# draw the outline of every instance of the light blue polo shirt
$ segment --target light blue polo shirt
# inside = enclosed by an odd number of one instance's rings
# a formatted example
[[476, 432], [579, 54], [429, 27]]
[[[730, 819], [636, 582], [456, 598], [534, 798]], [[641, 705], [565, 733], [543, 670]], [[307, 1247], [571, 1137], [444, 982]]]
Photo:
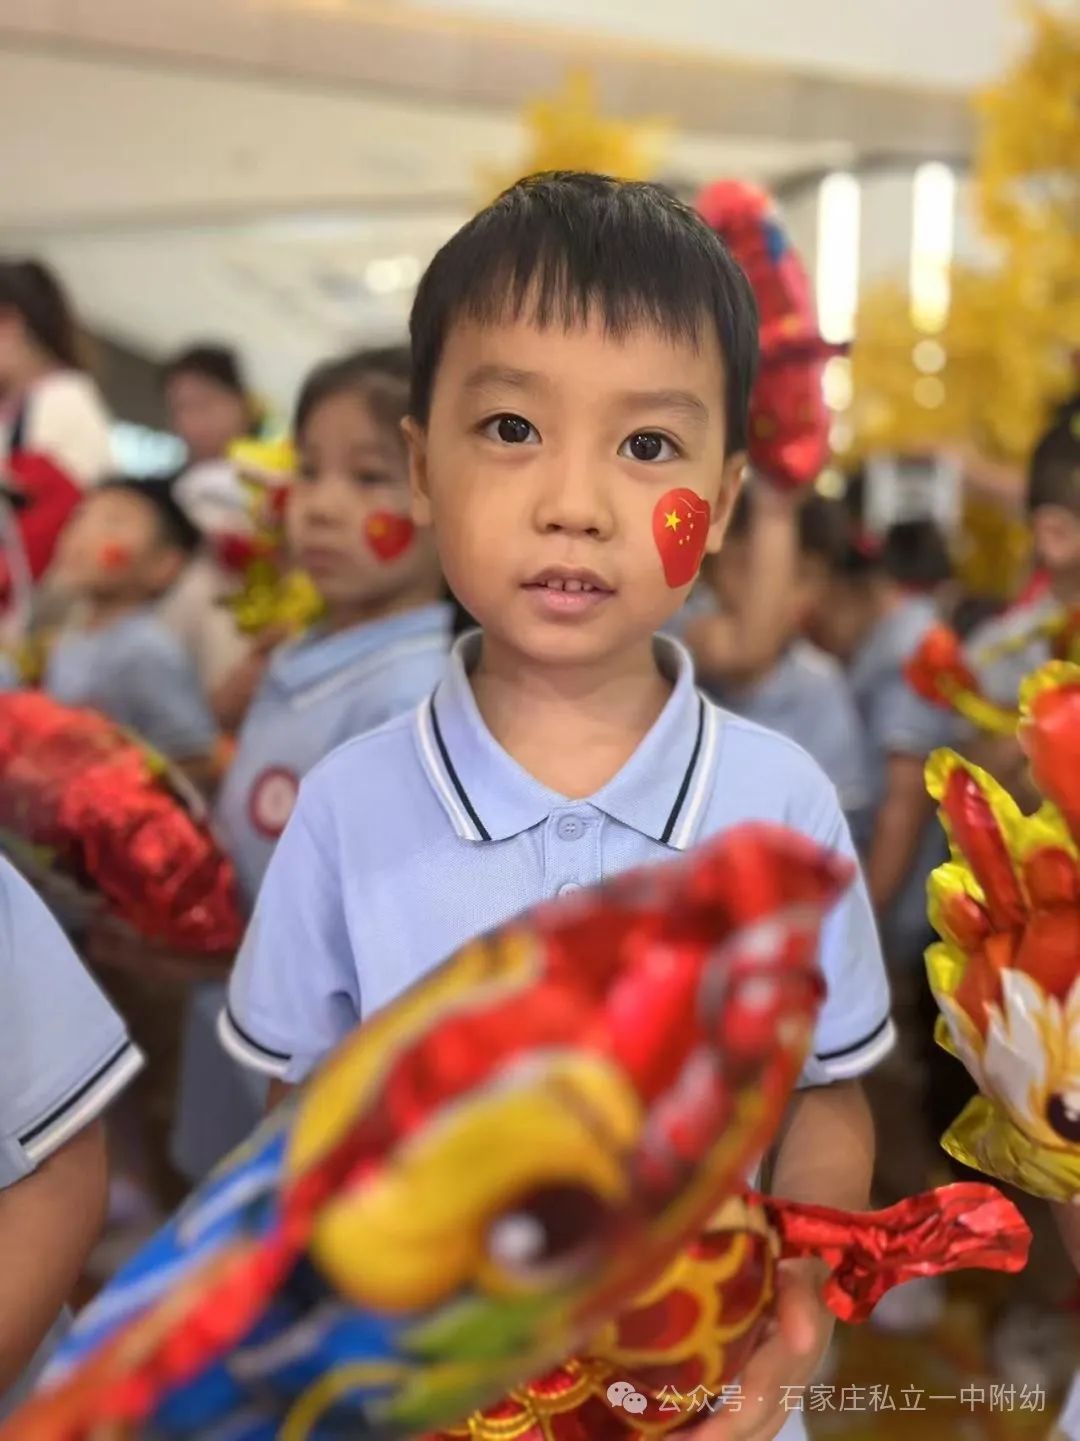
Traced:
[[[935, 748], [956, 744], [960, 730], [952, 714], [921, 699], [904, 677], [904, 668], [929, 628], [940, 620], [933, 602], [923, 597], [907, 597], [877, 623], [854, 657], [849, 670], [849, 684], [864, 727], [868, 745], [871, 806], [876, 810], [884, 795], [887, 761], [892, 754], [925, 759]], [[935, 816], [927, 824], [914, 862], [888, 914], [882, 918], [883, 938], [891, 961], [919, 963], [928, 934], [926, 883], [930, 872], [947, 858], [947, 849], [942, 829]]]
[[219, 731], [210, 712], [191, 658], [150, 608], [142, 608], [96, 630], [70, 630], [60, 635], [48, 659], [43, 688], [61, 704], [95, 709], [135, 733], [163, 755], [174, 760], [193, 759], [211, 754]]
[[[293, 808], [302, 778], [336, 746], [413, 707], [433, 690], [444, 671], [450, 643], [452, 611], [448, 605], [432, 604], [330, 634], [315, 630], [276, 652], [240, 732], [235, 756], [219, 795], [215, 815], [217, 835], [233, 860], [249, 904], [253, 904], [268, 863]], [[225, 987], [209, 981], [194, 989], [187, 1009], [177, 1119], [171, 1142], [172, 1161], [186, 1178], [197, 1183], [255, 1126], [265, 1106], [265, 1085], [261, 1078], [239, 1069], [216, 1040], [216, 1019], [225, 1001]]]
[[[140, 1069], [142, 1062], [121, 1021], [79, 961], [58, 924], [38, 896], [4, 858], [0, 857], [0, 1190], [22, 1180], [99, 1115]], [[46, 1344], [13, 1391], [0, 1396], [0, 1415], [25, 1393], [46, 1358]]]
[[[385, 1005], [465, 942], [543, 900], [570, 893], [636, 866], [668, 859], [705, 838], [748, 819], [782, 823], [850, 857], [854, 849], [833, 786], [807, 754], [789, 740], [720, 710], [695, 689], [690, 658], [674, 640], [656, 637], [657, 660], [675, 685], [663, 712], [624, 768], [595, 795], [578, 801], [558, 795], [527, 774], [495, 741], [479, 714], [467, 676], [480, 642], [475, 633], [459, 640], [439, 688], [417, 710], [341, 747], [310, 773], [271, 863], [231, 980], [220, 1036], [232, 1055], [267, 1074], [298, 1082], [363, 1018]], [[879, 1059], [893, 1042], [887, 985], [869, 899], [859, 877], [825, 921], [820, 955], [828, 987], [804, 1081], [815, 1085], [858, 1075]]]
[[818, 763], [836, 789], [842, 809], [853, 826], [862, 819], [871, 799], [871, 781], [865, 734], [841, 665], [831, 656], [805, 640], [797, 639], [790, 645], [766, 676], [756, 683], [739, 687], [706, 687], [710, 695], [730, 711], [796, 741]]
[[275, 846], [292, 811], [302, 777], [335, 747], [411, 708], [434, 689], [444, 669], [450, 644], [451, 608], [445, 604], [432, 604], [326, 635], [317, 629], [276, 652], [240, 731], [235, 755], [219, 795], [215, 817], [218, 835], [234, 862], [248, 899], [253, 902]]

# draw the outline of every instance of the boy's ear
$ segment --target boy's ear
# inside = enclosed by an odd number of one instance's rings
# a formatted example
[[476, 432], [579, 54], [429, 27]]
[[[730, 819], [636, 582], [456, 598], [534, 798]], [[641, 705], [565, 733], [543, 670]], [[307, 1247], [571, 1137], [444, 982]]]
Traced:
[[188, 558], [181, 549], [170, 545], [161, 545], [151, 559], [148, 566], [147, 577], [153, 592], [158, 595], [162, 594], [174, 584], [184, 569]]
[[406, 416], [401, 422], [408, 458], [412, 520], [419, 526], [429, 526], [431, 522], [431, 508], [428, 481], [427, 450], [427, 438], [425, 428], [412, 416]]
[[718, 494], [712, 508], [712, 515], [705, 549], [707, 554], [715, 554], [720, 550], [733, 510], [746, 478], [747, 464], [747, 452], [739, 451], [729, 456], [724, 463]]

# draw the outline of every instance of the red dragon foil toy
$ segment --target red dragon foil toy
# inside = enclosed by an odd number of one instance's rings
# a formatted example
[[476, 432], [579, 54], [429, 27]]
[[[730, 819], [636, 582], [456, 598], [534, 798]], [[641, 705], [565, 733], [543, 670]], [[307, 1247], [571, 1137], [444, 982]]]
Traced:
[[[807, 1051], [823, 986], [815, 960], [822, 917], [850, 879], [850, 864], [779, 828], [744, 826], [681, 860], [533, 910], [469, 945], [358, 1029], [81, 1315], [40, 1395], [0, 1431], [3, 1441], [91, 1441], [142, 1435], [298, 1441], [374, 1433], [385, 1438], [453, 1432], [486, 1441], [521, 1436], [542, 1441], [658, 1434], [678, 1423], [660, 1403], [660, 1389], [700, 1381], [714, 1389], [737, 1376], [768, 1318], [777, 1261], [787, 1255], [822, 1254], [834, 1269], [827, 1293], [842, 1315], [861, 1316], [893, 1281], [965, 1264], [1019, 1269], [1029, 1237], [1014, 1208], [987, 1185], [954, 1187], [867, 1218], [747, 1194], [743, 1182], [770, 1143]], [[617, 1383], [639, 1388], [630, 1410], [606, 1400]]]
[[779, 487], [793, 490], [813, 485], [829, 457], [829, 415], [823, 396], [824, 363], [845, 349], [825, 342], [818, 331], [810, 283], [804, 266], [785, 229], [773, 200], [764, 190], [737, 180], [723, 180], [706, 187], [697, 199], [697, 209], [709, 225], [721, 237], [749, 279], [759, 310], [760, 365], [749, 406], [749, 459], [756, 469]]
[[962, 1059], [981, 1091], [943, 1137], [944, 1148], [962, 1162], [1056, 1202], [1080, 1199], [1080, 666], [1054, 660], [1029, 677], [1022, 688], [1019, 737], [1044, 803], [1034, 815], [1026, 815], [989, 775], [948, 750], [936, 752], [928, 761], [927, 780], [951, 842], [952, 859], [931, 876], [929, 915], [942, 940], [926, 954], [931, 984], [942, 1012], [937, 1031], [939, 1042]]
[[134, 737], [96, 712], [66, 707], [38, 692], [0, 694], [0, 847], [45, 897], [65, 922], [76, 927], [103, 913], [128, 924], [139, 936], [191, 953], [205, 954], [231, 950], [239, 943], [243, 923], [233, 869], [213, 838], [201, 799], [168, 764]]

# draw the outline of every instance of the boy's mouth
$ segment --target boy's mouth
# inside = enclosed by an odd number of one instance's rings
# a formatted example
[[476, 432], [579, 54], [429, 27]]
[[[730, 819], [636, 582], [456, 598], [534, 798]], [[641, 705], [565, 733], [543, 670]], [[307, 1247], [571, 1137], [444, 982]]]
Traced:
[[605, 580], [594, 572], [585, 569], [562, 567], [552, 567], [541, 571], [522, 587], [535, 597], [536, 602], [545, 613], [556, 616], [574, 616], [584, 613], [613, 596], [614, 590]]

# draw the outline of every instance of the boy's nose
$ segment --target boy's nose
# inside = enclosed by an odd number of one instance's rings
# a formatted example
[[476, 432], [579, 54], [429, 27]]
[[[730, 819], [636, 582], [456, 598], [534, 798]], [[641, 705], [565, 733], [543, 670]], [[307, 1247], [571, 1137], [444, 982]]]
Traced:
[[535, 522], [538, 530], [548, 533], [567, 533], [597, 539], [609, 538], [614, 528], [614, 516], [604, 485], [596, 473], [594, 465], [566, 463], [551, 467], [542, 484], [535, 511]]

